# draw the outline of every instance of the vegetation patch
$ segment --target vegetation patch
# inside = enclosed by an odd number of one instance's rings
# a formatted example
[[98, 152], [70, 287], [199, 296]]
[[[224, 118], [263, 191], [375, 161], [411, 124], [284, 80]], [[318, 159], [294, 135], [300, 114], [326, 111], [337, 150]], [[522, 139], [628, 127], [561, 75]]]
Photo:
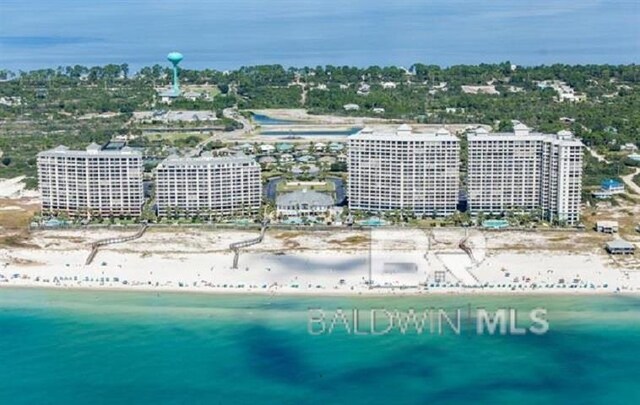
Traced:
[[18, 248], [39, 249], [40, 246], [27, 242], [28, 238], [28, 234], [25, 232], [15, 234], [0, 236], [0, 246]]
[[287, 240], [295, 238], [304, 235], [304, 232], [298, 231], [289, 231], [285, 232], [282, 232], [274, 235], [274, 238], [281, 240]]
[[327, 242], [331, 244], [342, 245], [351, 245], [349, 246], [359, 245], [367, 243], [370, 243], [371, 239], [365, 235], [352, 235], [340, 240], [336, 239], [332, 239]]

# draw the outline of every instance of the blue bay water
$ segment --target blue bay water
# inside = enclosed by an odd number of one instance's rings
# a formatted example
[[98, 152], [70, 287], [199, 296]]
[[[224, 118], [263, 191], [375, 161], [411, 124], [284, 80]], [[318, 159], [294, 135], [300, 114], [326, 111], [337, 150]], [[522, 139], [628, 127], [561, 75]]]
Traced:
[[[391, 403], [398, 404], [479, 402], [500, 404], [638, 403], [640, 395], [637, 373], [640, 368], [640, 298], [619, 295], [571, 297], [439, 296], [370, 298], [253, 296], [4, 289], [0, 290], [0, 404], [40, 403], [71, 404], [134, 403], [138, 404], [177, 403]], [[452, 310], [469, 306], [491, 309], [511, 307], [523, 310], [546, 306], [551, 330], [546, 335], [502, 336], [478, 336], [463, 324], [460, 336], [446, 331], [443, 335], [393, 332], [382, 336], [355, 336], [338, 327], [330, 334], [314, 336], [307, 333], [308, 308], [322, 308], [328, 314], [337, 308], [364, 310], [383, 307], [400, 310], [434, 307]]]
[[288, 66], [345, 65], [410, 65], [417, 62], [445, 65], [486, 63], [507, 61], [524, 65], [560, 63], [638, 63], [640, 52], [640, 2], [633, 0], [406, 0], [384, 1], [360, 0], [236, 0], [232, 2], [216, 0], [140, 0], [93, 2], [74, 0], [0, 0], [0, 68], [23, 69], [79, 64], [129, 63], [134, 69], [147, 65], [166, 63], [165, 56], [170, 50], [180, 50], [185, 56], [183, 67], [227, 69], [256, 64], [277, 63]]

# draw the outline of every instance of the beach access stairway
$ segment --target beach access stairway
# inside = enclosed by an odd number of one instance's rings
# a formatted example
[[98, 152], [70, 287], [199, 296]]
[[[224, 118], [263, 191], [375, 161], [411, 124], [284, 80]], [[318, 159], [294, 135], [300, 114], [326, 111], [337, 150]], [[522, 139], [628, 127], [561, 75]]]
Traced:
[[242, 241], [231, 243], [228, 248], [234, 252], [233, 266], [232, 267], [233, 269], [237, 269], [239, 259], [240, 249], [248, 247], [257, 244], [261, 243], [263, 239], [268, 225], [268, 221], [266, 219], [262, 224], [260, 234], [258, 237]]
[[476, 286], [480, 286], [481, 284], [477, 277], [469, 270], [469, 262], [465, 263], [462, 253], [454, 253], [444, 254], [436, 253], [436, 256], [440, 261], [452, 277], [462, 285], [467, 287]]
[[[473, 252], [467, 243], [469, 238], [468, 231], [465, 230], [465, 235], [458, 243], [458, 247], [462, 252], [455, 253], [437, 252], [432, 251], [432, 246], [433, 242], [440, 243], [446, 243], [436, 240], [432, 230], [429, 234], [427, 253], [424, 255], [428, 262], [429, 251], [431, 252], [438, 263], [455, 281], [465, 286], [480, 286], [481, 282], [471, 270], [471, 268], [479, 264], [478, 260], [474, 257]], [[453, 259], [452, 258], [463, 253], [468, 258], [469, 262], [464, 263], [465, 260]], [[436, 262], [431, 262], [431, 266], [435, 266]]]
[[[465, 228], [465, 237], [459, 242], [458, 247], [465, 252], [471, 261], [474, 266], [480, 265], [478, 261], [475, 257], [471, 248], [467, 244], [469, 237]], [[471, 272], [470, 268], [466, 268], [466, 273], [468, 273], [477, 285], [481, 285], [481, 283], [477, 276]], [[467, 278], [467, 282], [469, 281], [467, 277], [464, 278]]]
[[96, 255], [98, 251], [99, 247], [108, 245], [112, 244], [128, 242], [139, 238], [143, 236], [149, 226], [145, 224], [134, 234], [129, 236], [117, 237], [108, 238], [97, 241], [91, 244], [92, 249], [87, 259], [85, 264], [88, 265], [92, 262]]

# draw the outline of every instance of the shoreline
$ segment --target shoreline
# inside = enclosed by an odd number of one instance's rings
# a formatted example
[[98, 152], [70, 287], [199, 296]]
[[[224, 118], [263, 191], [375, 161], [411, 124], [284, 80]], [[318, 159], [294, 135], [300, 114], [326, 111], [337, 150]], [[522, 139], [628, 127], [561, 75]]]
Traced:
[[78, 286], [43, 284], [15, 284], [6, 282], [0, 284], [0, 289], [43, 290], [48, 290], [78, 292], [105, 292], [162, 293], [226, 296], [303, 297], [312, 297], [375, 298], [404, 297], [409, 298], [435, 296], [466, 296], [537, 297], [547, 296], [554, 297], [561, 296], [565, 297], [584, 296], [614, 296], [618, 295], [640, 297], [640, 291], [624, 290], [573, 288], [543, 289], [514, 290], [505, 291], [494, 289], [445, 289], [433, 290], [403, 289], [391, 289], [387, 292], [383, 292], [379, 289], [352, 291], [308, 291], [289, 288], [270, 292], [259, 289], [226, 288], [207, 288], [150, 286], [92, 286], [84, 285]]

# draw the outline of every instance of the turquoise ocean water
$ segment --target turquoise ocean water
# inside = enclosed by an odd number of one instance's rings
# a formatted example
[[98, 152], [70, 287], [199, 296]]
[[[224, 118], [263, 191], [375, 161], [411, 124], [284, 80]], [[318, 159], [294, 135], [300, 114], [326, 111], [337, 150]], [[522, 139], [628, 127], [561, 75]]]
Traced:
[[[547, 297], [445, 296], [370, 298], [236, 296], [42, 290], [30, 289], [0, 289], [0, 404], [203, 403], [395, 403], [485, 403], [526, 404], [595, 403], [619, 404], [640, 402], [640, 298], [625, 296]], [[331, 334], [310, 335], [308, 331], [309, 308], [322, 309], [327, 315], [336, 310], [384, 308], [395, 310], [442, 308], [452, 310], [472, 307], [492, 309], [511, 307], [527, 311], [536, 307], [546, 307], [550, 330], [545, 335], [503, 336], [476, 335], [463, 316], [460, 336], [445, 328], [443, 334], [392, 331], [386, 335], [352, 335], [337, 326]]]

